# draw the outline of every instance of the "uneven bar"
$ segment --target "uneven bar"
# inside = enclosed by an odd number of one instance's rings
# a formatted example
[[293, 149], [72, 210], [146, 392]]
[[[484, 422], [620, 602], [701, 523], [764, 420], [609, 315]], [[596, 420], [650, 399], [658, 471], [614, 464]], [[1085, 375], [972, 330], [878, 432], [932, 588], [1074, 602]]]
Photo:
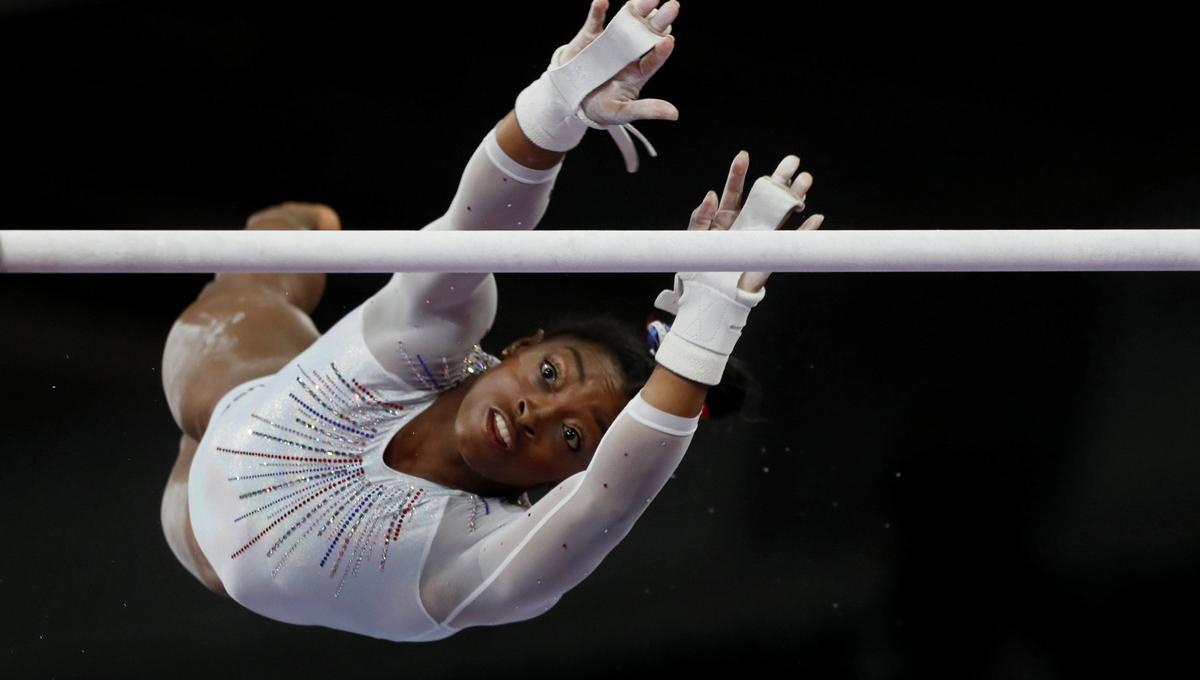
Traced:
[[1111, 229], [1077, 230], [1004, 229], [976, 230], [686, 231], [619, 231], [597, 230], [530, 231], [436, 231], [54, 230], [0, 230], [0, 273], [206, 273], [227, 271], [364, 273], [369, 272], [487, 272], [570, 273], [714, 271], [832, 272], [1103, 271], [1200, 270], [1200, 229]]

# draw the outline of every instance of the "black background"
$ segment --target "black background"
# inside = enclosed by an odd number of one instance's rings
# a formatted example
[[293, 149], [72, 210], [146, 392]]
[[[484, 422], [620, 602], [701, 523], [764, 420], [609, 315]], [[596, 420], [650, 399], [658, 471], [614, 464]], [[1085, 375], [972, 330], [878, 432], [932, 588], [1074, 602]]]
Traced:
[[[159, 497], [179, 439], [160, 389], [159, 362], [168, 327], [208, 277], [6, 275], [0, 281], [4, 551], [0, 552], [0, 675], [271, 674], [456, 677], [685, 671], [760, 676], [771, 670], [813, 677], [1077, 677], [1103, 672], [1153, 673], [1188, 656], [1196, 631], [1198, 541], [1200, 276], [1194, 273], [1046, 273], [1034, 274], [777, 274], [736, 350], [762, 380], [761, 424], [734, 430], [705, 423], [675, 479], [605, 565], [541, 619], [414, 646], [271, 622], [207, 592], [175, 562], [159, 531]], [[748, 148], [754, 174], [769, 172], [781, 155], [797, 151], [816, 180], [807, 205], [827, 215], [826, 228], [1195, 228], [1200, 207], [1200, 128], [1189, 22], [1144, 4], [1062, 11], [1043, 3], [934, 6], [689, 1], [676, 25], [677, 52], [644, 94], [674, 101], [681, 120], [641, 125], [662, 155], [628, 176], [606, 135], [592, 133], [568, 159], [543, 228], [681, 228], [707, 189], [719, 189], [731, 156]], [[587, 2], [290, 5], [126, 2], [0, 2], [0, 228], [237, 228], [252, 211], [285, 200], [314, 200], [335, 206], [348, 229], [418, 228], [444, 211], [472, 149], [583, 20]], [[493, 351], [567, 309], [604, 310], [642, 320], [669, 275], [500, 275], [501, 313], [484, 347]], [[323, 330], [385, 282], [385, 275], [333, 276], [315, 320]]]

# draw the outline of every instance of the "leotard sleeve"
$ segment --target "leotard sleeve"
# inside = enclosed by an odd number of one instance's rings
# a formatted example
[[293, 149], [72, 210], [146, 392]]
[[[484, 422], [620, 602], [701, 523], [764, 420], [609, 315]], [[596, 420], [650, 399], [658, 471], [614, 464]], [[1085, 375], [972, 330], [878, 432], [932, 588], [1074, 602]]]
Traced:
[[441, 623], [453, 629], [479, 625], [492, 625], [533, 618], [553, 606], [561, 596], [588, 576], [626, 535], [681, 462], [696, 429], [700, 417], [686, 418], [669, 414], [647, 403], [639, 392], [620, 413], [602, 439], [587, 469], [570, 477], [529, 508], [471, 546], [444, 569], [429, 586], [436, 591], [461, 593], [466, 595]]
[[[383, 367], [395, 375], [406, 377], [414, 370], [406, 356], [460, 356], [486, 335], [494, 320], [497, 306], [497, 294], [494, 276], [489, 273], [427, 273], [403, 272], [394, 274], [386, 285], [365, 303], [363, 315], [363, 333], [366, 344]], [[550, 170], [533, 170], [517, 164], [500, 149], [493, 129], [478, 147], [468, 163], [448, 211], [422, 230], [448, 230], [533, 229], [544, 215], [561, 163]], [[404, 352], [396, 352], [400, 341], [404, 344]]]
[[[437, 621], [450, 628], [498, 624], [531, 618], [549, 609], [563, 594], [587, 577], [626, 535], [681, 462], [700, 419], [674, 416], [649, 405], [638, 393], [619, 414], [601, 440], [587, 469], [563, 481], [531, 508], [507, 509], [485, 536], [464, 546], [446, 545], [447, 558], [422, 578], [423, 599], [439, 601]], [[380, 364], [392, 373], [404, 377], [415, 370], [402, 356], [417, 355], [433, 356], [464, 352], [488, 332], [496, 314], [497, 294], [493, 274], [398, 273], [364, 305], [363, 326], [364, 340]], [[468, 164], [448, 212], [424, 228], [434, 230], [534, 229], [544, 213], [560, 166], [544, 172], [525, 168], [508, 158], [498, 146], [493, 132], [481, 143]], [[405, 343], [407, 354], [395, 351], [397, 342]]]

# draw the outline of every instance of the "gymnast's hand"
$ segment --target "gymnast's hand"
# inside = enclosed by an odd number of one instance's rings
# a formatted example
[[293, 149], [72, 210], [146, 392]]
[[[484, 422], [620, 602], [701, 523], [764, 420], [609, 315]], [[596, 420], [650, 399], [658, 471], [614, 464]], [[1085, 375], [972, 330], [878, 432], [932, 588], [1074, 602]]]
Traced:
[[653, 99], [638, 99], [641, 89], [666, 61], [674, 48], [674, 38], [667, 34], [679, 11], [678, 0], [669, 0], [659, 9], [659, 0], [629, 0], [605, 28], [608, 0], [593, 0], [589, 15], [583, 27], [572, 40], [555, 51], [548, 69], [517, 96], [515, 118], [527, 139], [538, 148], [563, 154], [577, 146], [589, 128], [607, 129], [625, 157], [627, 171], [636, 172], [638, 155], [629, 135], [637, 136], [655, 156], [647, 140], [627, 124], [635, 120], [659, 119], [676, 120], [678, 110], [669, 102]]
[[[724, 190], [718, 204], [716, 191], [709, 191], [699, 206], [693, 211], [688, 229], [693, 230], [766, 229], [780, 229], [786, 222], [786, 218], [778, 224], [770, 225], [743, 223], [737, 224], [749, 161], [749, 154], [743, 150], [733, 160]], [[799, 156], [789, 155], [782, 160], [770, 178], [771, 182], [793, 194], [800, 203], [796, 211], [803, 210], [803, 201], [813, 182], [813, 176], [807, 172], [796, 173], [800, 165]], [[738, 283], [738, 288], [748, 292], [756, 292], [764, 286], [771, 272], [744, 272]], [[825, 216], [816, 213], [799, 225], [798, 230], [817, 230], [823, 222]]]
[[[675, 315], [675, 320], [655, 355], [656, 361], [675, 374], [704, 385], [715, 385], [720, 382], [727, 362], [751, 311], [765, 296], [764, 286], [770, 272], [681, 272], [676, 274], [673, 288], [661, 291], [654, 306]], [[780, 228], [792, 212], [802, 210], [804, 197], [812, 182], [812, 176], [806, 172], [792, 179], [799, 168], [799, 157], [785, 157], [772, 176], [760, 178], [751, 190], [743, 211], [741, 199], [749, 161], [748, 153], [742, 151], [733, 161], [720, 203], [711, 190], [692, 214], [688, 230], [774, 230]], [[800, 229], [809, 230], [819, 228], [823, 216], [815, 215], [804, 222]]]
[[[606, 126], [626, 124], [636, 120], [678, 120], [678, 110], [669, 102], [659, 99], [638, 99], [641, 90], [647, 82], [664, 64], [674, 49], [674, 38], [669, 35], [672, 24], [679, 14], [680, 4], [675, 0], [670, 0], [658, 8], [659, 0], [632, 0], [631, 4], [634, 12], [654, 32], [668, 37], [640, 59], [632, 62], [608, 81], [587, 95], [581, 105], [582, 112], [594, 123]], [[587, 20], [579, 32], [562, 50], [558, 56], [560, 65], [567, 63], [602, 33], [609, 0], [593, 0]]]

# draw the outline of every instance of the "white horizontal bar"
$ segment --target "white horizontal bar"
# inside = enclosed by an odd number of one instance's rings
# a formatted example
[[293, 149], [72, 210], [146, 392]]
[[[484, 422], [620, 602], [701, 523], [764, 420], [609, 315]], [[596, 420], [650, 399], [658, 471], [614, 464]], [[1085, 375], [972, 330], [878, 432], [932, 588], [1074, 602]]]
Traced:
[[1066, 271], [1200, 270], [1200, 230], [1128, 229], [1100, 230], [1008, 230], [685, 231], [330, 231], [0, 230], [0, 273], [204, 273], [221, 271], [328, 272], [637, 272], [724, 271], [821, 272]]

